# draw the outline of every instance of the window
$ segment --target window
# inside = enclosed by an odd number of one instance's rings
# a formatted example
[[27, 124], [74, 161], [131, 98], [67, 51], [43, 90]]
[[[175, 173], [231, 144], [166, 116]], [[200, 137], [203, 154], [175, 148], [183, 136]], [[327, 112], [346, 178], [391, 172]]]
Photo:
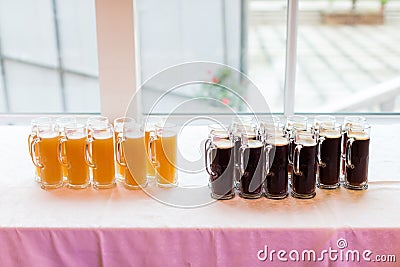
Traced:
[[95, 0], [1, 0], [0, 6], [0, 113], [43, 113], [76, 112], [83, 113], [100, 111], [96, 41]]

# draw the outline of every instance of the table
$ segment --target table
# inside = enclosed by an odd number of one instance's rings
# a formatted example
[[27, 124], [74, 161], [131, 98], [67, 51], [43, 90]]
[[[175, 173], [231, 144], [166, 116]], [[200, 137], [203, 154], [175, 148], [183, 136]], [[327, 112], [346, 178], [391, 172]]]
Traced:
[[[0, 170], [0, 266], [381, 266], [398, 266], [400, 259], [400, 217], [399, 213], [400, 193], [400, 166], [397, 146], [388, 141], [399, 141], [400, 124], [390, 125], [373, 125], [371, 140], [370, 179], [369, 189], [365, 191], [350, 191], [342, 188], [333, 191], [317, 190], [317, 196], [310, 200], [299, 200], [290, 197], [281, 201], [267, 199], [247, 200], [236, 197], [232, 200], [213, 202], [198, 208], [179, 208], [163, 204], [155, 200], [142, 191], [130, 191], [119, 185], [111, 190], [97, 191], [91, 188], [83, 190], [70, 190], [66, 188], [44, 191], [33, 180], [33, 167], [27, 152], [27, 135], [30, 129], [25, 126], [0, 126]], [[377, 263], [377, 256], [388, 261], [394, 261], [393, 254], [398, 262]]]

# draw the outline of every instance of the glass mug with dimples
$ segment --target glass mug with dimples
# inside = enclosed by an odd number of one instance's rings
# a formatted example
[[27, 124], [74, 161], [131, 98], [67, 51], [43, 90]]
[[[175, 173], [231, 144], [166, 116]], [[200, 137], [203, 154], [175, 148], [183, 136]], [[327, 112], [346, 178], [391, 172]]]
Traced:
[[122, 135], [120, 135], [118, 139], [116, 148], [117, 160], [118, 164], [123, 168], [123, 177], [124, 185], [129, 189], [137, 189], [142, 188], [147, 186], [146, 161], [147, 158], [146, 145], [143, 129], [140, 124], [130, 122], [123, 125]]
[[54, 122], [47, 123], [41, 124], [37, 126], [37, 134], [36, 138], [32, 141], [31, 148], [31, 155], [33, 162], [36, 167], [40, 169], [40, 181], [42, 189], [52, 189], [61, 187], [63, 184], [63, 176], [62, 165], [59, 159], [59, 151], [61, 136], [58, 127]]
[[150, 137], [149, 146], [148, 150], [152, 163], [155, 168], [155, 178], [157, 186], [162, 187], [176, 187], [178, 183], [177, 164], [177, 127], [175, 124], [166, 122], [160, 122], [155, 125], [155, 135]]
[[[132, 118], [128, 117], [120, 117], [116, 119], [115, 119], [113, 124], [115, 136], [114, 137], [115, 145], [117, 145], [118, 138], [123, 136], [122, 135], [124, 124], [134, 123], [136, 121]], [[125, 169], [125, 167], [120, 164], [116, 161], [115, 167], [116, 169], [116, 177], [117, 181], [122, 182], [124, 181]], [[123, 152], [122, 152], [121, 153], [122, 158], [124, 154]], [[121, 160], [124, 161], [123, 157]]]
[[111, 188], [115, 186], [115, 163], [114, 159], [115, 155], [114, 150], [114, 135], [113, 126], [110, 124], [101, 123], [92, 125], [88, 129], [89, 136], [86, 145], [86, 159], [87, 163], [92, 170], [93, 180], [93, 187], [96, 189], [104, 189]]
[[[32, 154], [32, 143], [35, 138], [36, 140], [38, 130], [37, 127], [42, 124], [48, 124], [52, 122], [52, 119], [49, 117], [40, 117], [31, 120], [31, 132], [28, 136], [28, 148], [31, 158], [33, 162], [33, 157], [38, 157], [38, 152], [37, 150], [35, 155]], [[35, 166], [35, 181], [40, 183], [40, 169], [42, 168]]]
[[88, 187], [90, 183], [89, 167], [86, 163], [85, 157], [87, 137], [87, 132], [85, 124], [72, 123], [64, 126], [64, 136], [60, 139], [59, 154], [59, 158], [66, 170], [67, 186], [73, 189], [80, 189]]

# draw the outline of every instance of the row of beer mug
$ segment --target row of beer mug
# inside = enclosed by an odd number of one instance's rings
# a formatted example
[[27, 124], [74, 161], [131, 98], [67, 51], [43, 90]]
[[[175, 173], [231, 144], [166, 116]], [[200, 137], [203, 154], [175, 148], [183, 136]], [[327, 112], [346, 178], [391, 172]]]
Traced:
[[64, 183], [70, 188], [79, 189], [86, 188], [92, 183], [94, 188], [99, 189], [111, 188], [116, 185], [116, 180], [120, 180], [127, 188], [134, 189], [147, 186], [148, 178], [154, 178], [159, 187], [172, 187], [177, 185], [176, 157], [177, 145], [177, 130], [176, 125], [162, 121], [146, 121], [141, 124], [136, 123], [134, 119], [126, 117], [116, 119], [113, 125], [109, 123], [108, 118], [101, 116], [91, 116], [83, 123], [74, 117], [61, 117], [54, 120], [48, 117], [40, 117], [31, 121], [31, 132], [28, 138], [28, 145], [31, 158], [36, 168], [35, 177], [43, 189], [60, 188]]
[[215, 124], [209, 126], [209, 136], [205, 146], [206, 158], [206, 169], [210, 176], [211, 196], [216, 199], [232, 199], [235, 195], [235, 188], [239, 191], [239, 195], [244, 198], [260, 198], [264, 193], [267, 198], [278, 199], [287, 198], [290, 184], [292, 196], [298, 198], [313, 198], [316, 194], [316, 186], [323, 189], [334, 189], [339, 187], [342, 181], [344, 187], [350, 189], [367, 189], [370, 134], [370, 127], [364, 117], [356, 116], [345, 117], [343, 124], [337, 123], [335, 116], [321, 115], [315, 117], [313, 125], [309, 123], [307, 117], [295, 115], [287, 117], [286, 123], [282, 124], [279, 119], [273, 117], [267, 120], [261, 121], [255, 125], [250, 117], [236, 117], [229, 127]]

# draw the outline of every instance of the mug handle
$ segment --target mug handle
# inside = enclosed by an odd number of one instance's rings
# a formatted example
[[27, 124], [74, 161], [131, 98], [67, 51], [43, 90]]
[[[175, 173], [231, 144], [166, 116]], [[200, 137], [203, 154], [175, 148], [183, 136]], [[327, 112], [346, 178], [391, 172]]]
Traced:
[[63, 165], [67, 166], [68, 164], [64, 156], [65, 152], [64, 147], [65, 149], [65, 145], [64, 143], [68, 140], [64, 137], [62, 137], [61, 139], [60, 137], [58, 148], [58, 161]]
[[156, 152], [157, 154], [156, 148], [154, 144], [154, 142], [158, 139], [156, 135], [154, 135], [150, 137], [150, 140], [148, 145], [149, 157], [152, 164], [154, 164], [154, 167], [158, 168], [159, 164], [156, 159]]
[[267, 176], [270, 175], [270, 152], [272, 148], [272, 145], [268, 145], [264, 147], [265, 159], [265, 171]]
[[31, 149], [30, 147], [31, 154], [30, 152], [32, 161], [37, 168], [43, 168], [44, 166], [40, 163], [38, 159], [35, 155], [37, 154], [36, 151], [37, 151], [36, 148], [38, 144], [41, 140], [41, 138], [40, 137], [36, 137], [31, 144]]
[[124, 141], [125, 143], [125, 138], [123, 137], [118, 137], [118, 140], [116, 144], [116, 157], [117, 163], [123, 167], [125, 167], [127, 166], [126, 162], [122, 160], [123, 156], [122, 156], [124, 153], [122, 145]]
[[321, 158], [321, 154], [322, 144], [326, 138], [321, 136], [319, 139], [318, 146], [317, 156], [318, 160], [318, 165], [323, 168], [327, 167], [326, 166], [326, 163], [322, 162]]
[[248, 147], [249, 146], [245, 144], [241, 146], [239, 150], [240, 152], [240, 161], [239, 166], [240, 176], [243, 176], [244, 172], [245, 174], [244, 159], [244, 155], [245, 151]]
[[355, 140], [354, 138], [349, 138], [346, 145], [346, 166], [352, 169], [356, 168], [355, 167], [352, 163], [351, 159], [351, 155], [352, 145]]
[[93, 140], [92, 138], [88, 138], [86, 142], [85, 155], [85, 160], [88, 166], [92, 168], [96, 168], [96, 165], [92, 163], [92, 153], [91, 155], [92, 148], [92, 144]]
[[211, 143], [211, 140], [209, 139], [207, 139], [205, 143], [205, 151], [206, 155], [205, 158], [205, 162], [206, 170], [209, 175], [214, 176], [216, 175], [216, 173], [212, 171], [211, 164], [211, 154], [214, 149], [215, 149]]
[[299, 144], [295, 147], [293, 157], [293, 169], [295, 174], [301, 176], [302, 174], [302, 172], [300, 170], [300, 156], [302, 147], [303, 146]]

